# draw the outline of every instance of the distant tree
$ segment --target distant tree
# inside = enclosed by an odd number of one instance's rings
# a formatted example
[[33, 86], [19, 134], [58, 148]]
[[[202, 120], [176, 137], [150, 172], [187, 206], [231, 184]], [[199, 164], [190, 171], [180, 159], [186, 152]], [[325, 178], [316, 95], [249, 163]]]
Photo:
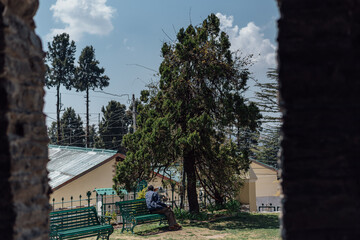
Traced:
[[96, 142], [98, 141], [99, 137], [98, 131], [97, 130], [95, 124], [89, 126], [89, 143], [88, 147], [91, 148], [95, 148], [96, 146]]
[[85, 145], [85, 133], [83, 129], [83, 123], [80, 116], [76, 114], [74, 109], [70, 107], [69, 106], [64, 112], [61, 118], [61, 125], [60, 123], [63, 138], [61, 142], [61, 145], [71, 146], [84, 147]]
[[261, 119], [262, 117], [256, 104], [252, 102], [248, 104], [246, 108], [243, 107], [245, 99], [238, 98], [234, 104], [236, 109], [234, 113], [234, 121], [231, 127], [234, 138], [235, 137], [238, 150], [248, 157], [253, 157], [253, 151], [256, 146], [259, 135], [260, 125], [260, 121], [253, 121], [253, 119]]
[[195, 27], [191, 25], [184, 29], [179, 29], [176, 43], [164, 43], [161, 50], [163, 59], [159, 69], [160, 73], [159, 91], [154, 95], [150, 92], [143, 91], [141, 99], [144, 105], [138, 106], [137, 129], [135, 133], [126, 135], [124, 139], [124, 144], [127, 149], [126, 159], [118, 164], [115, 179], [115, 185], [131, 190], [139, 179], [151, 179], [153, 171], [166, 170], [179, 163], [183, 166], [186, 179], [186, 188], [190, 211], [198, 212], [197, 184], [201, 185], [205, 191], [219, 203], [223, 203], [227, 197], [233, 197], [239, 186], [233, 183], [240, 183], [239, 174], [249, 169], [249, 159], [242, 152], [238, 151], [236, 144], [225, 135], [225, 130], [236, 123], [235, 116], [240, 116], [241, 111], [247, 113], [239, 123], [243, 126], [248, 126], [252, 129], [257, 127], [258, 109], [254, 104], [247, 103], [242, 96], [250, 73], [248, 69], [249, 59], [241, 57], [231, 53], [229, 38], [224, 32], [220, 32], [220, 20], [212, 13], [200, 26]]
[[97, 144], [97, 146], [107, 149], [120, 150], [123, 136], [127, 134], [129, 126], [131, 122], [131, 118], [126, 110], [126, 106], [116, 101], [111, 100], [106, 107], [102, 107], [101, 111], [102, 111], [103, 115], [102, 119], [99, 125], [99, 134], [100, 140]]
[[274, 167], [278, 167], [278, 161], [279, 155], [278, 157], [280, 146], [280, 127], [278, 126], [272, 126], [271, 128], [269, 127], [265, 129], [261, 132], [261, 136], [259, 140], [259, 143], [255, 151], [255, 159], [264, 163], [270, 165]]
[[52, 43], [48, 43], [48, 51], [46, 54], [46, 63], [47, 68], [45, 80], [45, 84], [48, 88], [52, 87], [56, 87], [56, 93], [57, 101], [56, 105], [57, 121], [57, 138], [56, 143], [59, 144], [61, 140], [60, 123], [60, 113], [61, 109], [60, 96], [60, 86], [63, 85], [67, 89], [71, 89], [74, 83], [74, 76], [75, 70], [74, 61], [74, 57], [76, 50], [75, 42], [69, 40], [69, 34], [64, 33], [54, 36]]
[[269, 81], [264, 83], [257, 82], [255, 86], [259, 87], [259, 91], [256, 91], [255, 94], [257, 101], [256, 103], [263, 115], [263, 123], [274, 123], [278, 126], [281, 122], [281, 118], [280, 109], [278, 102], [278, 90], [279, 90], [277, 69], [271, 68], [267, 71], [267, 76]]
[[53, 123], [52, 121], [50, 128], [49, 126], [48, 131], [49, 143], [52, 144], [57, 144], [57, 122], [55, 121]]
[[108, 76], [104, 75], [105, 69], [99, 67], [99, 61], [95, 57], [95, 49], [91, 46], [86, 46], [82, 51], [78, 61], [78, 66], [76, 69], [76, 79], [75, 88], [79, 91], [86, 91], [86, 146], [89, 146], [89, 138], [90, 134], [89, 123], [89, 90], [94, 90], [97, 88], [103, 89], [109, 85], [109, 80]]
[[256, 149], [255, 154], [255, 158], [260, 161], [273, 166], [277, 167], [278, 158], [278, 154], [280, 147], [280, 135], [281, 117], [280, 108], [278, 102], [278, 74], [276, 69], [272, 68], [267, 71], [268, 82], [262, 83], [257, 83], [256, 85], [260, 90], [254, 93], [257, 99], [257, 104], [261, 110], [264, 116], [263, 123], [264, 121], [263, 129], [260, 134], [259, 143]]
[[258, 128], [254, 130], [248, 127], [241, 127], [236, 129], [236, 142], [238, 150], [250, 158], [255, 158], [258, 147], [260, 132]]

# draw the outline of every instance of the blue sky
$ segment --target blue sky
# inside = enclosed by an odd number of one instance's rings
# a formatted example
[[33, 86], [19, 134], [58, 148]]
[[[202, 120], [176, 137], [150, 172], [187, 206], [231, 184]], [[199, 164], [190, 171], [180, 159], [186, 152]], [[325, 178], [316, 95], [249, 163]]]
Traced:
[[[228, 33], [232, 44], [232, 50], [240, 49], [244, 54], [253, 53], [255, 63], [251, 69], [255, 78], [261, 81], [266, 81], [266, 70], [276, 65], [275, 54], [277, 46], [276, 39], [277, 32], [276, 21], [279, 17], [278, 9], [274, 0], [184, 0], [180, 1], [170, 0], [77, 0], [40, 0], [40, 6], [35, 18], [37, 34], [41, 37], [45, 52], [48, 43], [56, 33], [68, 32], [76, 44], [77, 50], [76, 59], [84, 46], [91, 45], [95, 48], [97, 58], [110, 79], [110, 85], [103, 91], [114, 94], [126, 94], [130, 95], [134, 94], [138, 98], [141, 90], [145, 89], [147, 84], [158, 79], [155, 75], [161, 62], [160, 51], [163, 41], [168, 42], [175, 38], [177, 31], [182, 27], [186, 28], [189, 24], [198, 25], [211, 13], [217, 14], [221, 21], [221, 29]], [[128, 96], [114, 97], [100, 93], [90, 92], [90, 124], [97, 124], [101, 107], [107, 104], [112, 99], [128, 105]], [[63, 108], [72, 107], [85, 120], [85, 104], [84, 93], [61, 89]], [[46, 89], [45, 104], [44, 112], [48, 115], [47, 124], [56, 119], [56, 89]], [[251, 86], [249, 96], [255, 90]]]

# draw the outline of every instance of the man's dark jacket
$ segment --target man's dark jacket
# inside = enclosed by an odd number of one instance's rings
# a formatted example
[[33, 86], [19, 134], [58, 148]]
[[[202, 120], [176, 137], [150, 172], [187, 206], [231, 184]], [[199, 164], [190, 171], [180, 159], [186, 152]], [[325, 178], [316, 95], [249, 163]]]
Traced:
[[161, 202], [159, 196], [157, 192], [152, 191], [148, 191], [145, 196], [147, 208], [148, 208], [150, 212], [157, 210], [159, 210], [165, 207], [167, 207], [167, 205]]

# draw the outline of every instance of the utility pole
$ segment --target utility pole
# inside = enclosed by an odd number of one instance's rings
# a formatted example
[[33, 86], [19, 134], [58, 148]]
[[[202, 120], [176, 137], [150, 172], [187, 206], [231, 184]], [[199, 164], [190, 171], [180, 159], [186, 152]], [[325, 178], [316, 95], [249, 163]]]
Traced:
[[135, 94], [133, 94], [132, 97], [133, 111], [132, 109], [133, 123], [133, 132], [137, 131], [136, 130], [136, 113], [135, 98]]
[[86, 136], [85, 143], [85, 147], [88, 148], [89, 146], [89, 101], [90, 103], [89, 98], [89, 89], [87, 86], [86, 93], [86, 97], [85, 95], [86, 101], [86, 133], [85, 138]]
[[57, 96], [56, 94], [57, 100], [56, 106], [57, 120], [57, 133], [56, 144], [59, 145], [60, 145], [61, 138], [60, 123], [60, 116], [61, 100], [61, 96], [59, 92], [60, 87], [60, 83], [57, 87]]

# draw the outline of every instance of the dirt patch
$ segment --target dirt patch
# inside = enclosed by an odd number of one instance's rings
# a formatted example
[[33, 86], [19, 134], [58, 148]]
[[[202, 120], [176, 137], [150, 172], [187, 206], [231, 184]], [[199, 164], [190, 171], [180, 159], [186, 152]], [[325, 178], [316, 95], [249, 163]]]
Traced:
[[219, 239], [226, 239], [224, 238], [228, 235], [227, 233], [223, 233], [219, 234], [219, 232], [214, 230], [204, 229], [198, 229], [187, 228], [177, 231], [168, 231], [164, 229], [160, 229], [159, 231], [148, 233], [140, 233], [141, 235], [136, 234], [132, 235], [126, 234], [121, 234], [121, 236], [111, 237], [111, 239], [123, 239], [128, 240], [135, 239], [133, 240], [140, 239], [145, 239], [168, 240], [187, 240], [194, 239], [198, 240]]

